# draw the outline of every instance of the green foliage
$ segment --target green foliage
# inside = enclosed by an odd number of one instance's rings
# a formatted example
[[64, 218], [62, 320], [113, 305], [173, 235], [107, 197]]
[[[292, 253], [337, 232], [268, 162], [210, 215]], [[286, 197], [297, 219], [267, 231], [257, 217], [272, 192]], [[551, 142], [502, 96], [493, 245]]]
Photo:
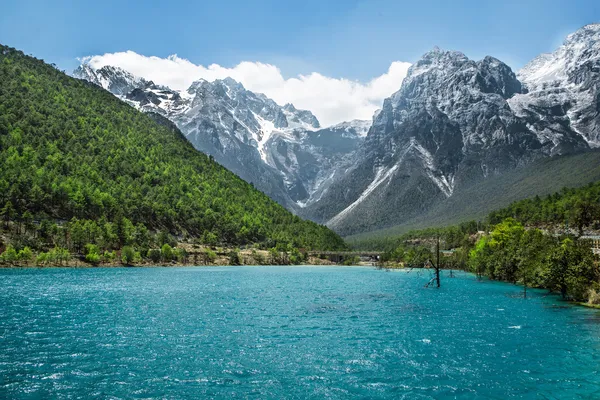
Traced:
[[267, 251], [269, 251], [269, 263], [272, 265], [277, 265], [282, 263], [281, 260], [281, 256], [279, 252], [275, 248], [271, 248]]
[[94, 244], [87, 244], [85, 247], [85, 260], [90, 263], [95, 264], [99, 263], [99, 262], [101, 258], [100, 254], [100, 250], [98, 246]]
[[558, 192], [548, 196], [543, 199], [538, 196], [513, 203], [507, 207], [490, 213], [488, 218], [491, 224], [495, 224], [504, 219], [510, 217], [514, 218], [527, 225], [569, 225], [578, 228], [580, 234], [586, 226], [587, 228], [600, 219], [600, 181], [580, 188], [569, 189], [565, 188]]
[[124, 246], [121, 251], [121, 260], [124, 265], [131, 265], [135, 262], [139, 260], [139, 256], [135, 251], [133, 247], [129, 246]]
[[546, 257], [544, 275], [544, 286], [561, 294], [563, 298], [569, 297], [578, 300], [583, 300], [592, 284], [597, 282], [598, 278], [593, 255], [590, 250], [589, 244], [574, 241], [570, 238], [566, 238], [559, 243]]
[[[289, 263], [293, 265], [298, 265], [303, 263], [306, 259], [306, 255], [301, 253], [297, 248], [292, 248], [289, 252]], [[348, 265], [352, 265], [354, 264], [350, 264]]]
[[5, 204], [1, 210], [0, 208], [0, 215], [3, 219], [5, 223], [5, 227], [8, 228], [9, 225], [8, 225], [10, 221], [14, 218], [15, 214], [15, 210], [13, 205], [11, 201], [10, 200], [5, 203]]
[[156, 238], [157, 243], [159, 246], [163, 246], [164, 244], [168, 244], [172, 247], [176, 247], [177, 245], [177, 240], [170, 234], [166, 231], [162, 230], [158, 234]]
[[149, 249], [146, 256], [148, 258], [152, 261], [156, 263], [160, 261], [161, 259], [161, 250], [159, 249]]
[[116, 258], [116, 253], [114, 250], [112, 251], [105, 250], [102, 256], [102, 260], [105, 262], [111, 262], [115, 260]]
[[519, 264], [518, 255], [518, 251], [522, 243], [522, 237], [525, 231], [523, 226], [519, 223], [512, 219], [507, 219], [494, 227], [494, 229], [489, 236], [485, 236], [479, 239], [471, 253], [471, 265], [476, 273], [479, 275], [485, 274], [492, 279], [498, 279], [512, 282], [516, 282], [518, 278], [518, 273], [517, 269]]
[[239, 252], [236, 250], [231, 250], [229, 254], [229, 264], [232, 265], [240, 265], [242, 264]]
[[493, 279], [503, 280], [513, 282], [520, 282], [526, 286], [543, 287], [561, 294], [563, 298], [569, 298], [580, 301], [585, 299], [589, 291], [598, 281], [597, 261], [592, 252], [589, 243], [567, 237], [561, 240], [544, 234], [538, 229], [525, 230], [521, 224], [510, 218], [496, 225], [490, 234], [479, 239], [470, 253], [470, 266], [479, 276], [485, 275]]
[[166, 262], [169, 262], [173, 260], [174, 256], [173, 248], [167, 243], [166, 243], [161, 247], [161, 252], [162, 260]]
[[187, 259], [188, 255], [185, 249], [181, 248], [175, 248], [173, 252], [173, 257], [179, 262], [183, 262], [183, 263], [187, 262]]
[[217, 256], [215, 252], [210, 249], [206, 249], [201, 252], [201, 259], [203, 264], [206, 265], [212, 263], [216, 260]]
[[265, 264], [265, 259], [263, 255], [259, 253], [254, 249], [253, 248], [251, 254], [252, 258], [256, 264], [261, 265]]
[[216, 235], [212, 232], [205, 231], [202, 237], [201, 241], [205, 244], [210, 246], [214, 246], [218, 244], [218, 239]]
[[98, 245], [101, 249], [118, 249], [126, 245], [145, 250], [152, 246], [150, 231], [162, 231], [168, 236], [157, 245], [169, 244], [174, 247], [173, 237], [184, 236], [201, 238], [207, 244], [243, 245], [252, 243], [289, 244], [297, 248], [332, 250], [343, 249], [345, 245], [341, 238], [326, 227], [300, 219], [235, 175], [193, 148], [179, 131], [159, 124], [150, 116], [136, 110], [95, 85], [69, 77], [54, 68], [11, 48], [0, 45], [0, 206], [0, 213], [7, 228], [19, 215], [28, 222], [35, 220], [61, 220], [70, 222], [53, 233], [48, 230], [50, 223], [44, 223], [39, 232], [54, 245], [68, 247], [80, 254], [87, 243]]
[[26, 246], [18, 252], [17, 259], [20, 261], [28, 262], [32, 260], [34, 257], [32, 250], [27, 246]]
[[43, 252], [38, 254], [37, 259], [36, 257], [36, 262], [41, 265], [62, 265], [70, 259], [71, 255], [68, 249], [63, 248], [59, 247], [56, 247], [45, 253]]
[[13, 263], [17, 261], [18, 259], [18, 254], [14, 247], [10, 245], [9, 245], [1, 255], [0, 253], [0, 260], [6, 263]]

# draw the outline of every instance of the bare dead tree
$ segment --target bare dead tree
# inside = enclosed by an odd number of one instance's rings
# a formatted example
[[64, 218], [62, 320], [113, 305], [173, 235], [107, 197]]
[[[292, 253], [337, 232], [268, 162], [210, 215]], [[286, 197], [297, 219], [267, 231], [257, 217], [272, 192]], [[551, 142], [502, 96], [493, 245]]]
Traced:
[[434, 284], [439, 288], [440, 286], [440, 245], [439, 234], [438, 234], [436, 242], [436, 264], [432, 264], [431, 260], [428, 260], [429, 265], [430, 265], [434, 268], [435, 272], [435, 274], [433, 278], [424, 286], [428, 287]]

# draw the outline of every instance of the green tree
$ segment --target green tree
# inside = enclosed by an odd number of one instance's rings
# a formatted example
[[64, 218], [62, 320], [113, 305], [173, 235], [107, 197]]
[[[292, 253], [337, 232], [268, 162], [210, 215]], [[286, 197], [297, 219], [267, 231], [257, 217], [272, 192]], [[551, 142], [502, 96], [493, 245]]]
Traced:
[[586, 294], [587, 289], [598, 279], [594, 265], [595, 261], [589, 245], [566, 238], [548, 255], [545, 261], [544, 282], [544, 286], [553, 291], [560, 293], [563, 298], [571, 297], [576, 300], [583, 300]]
[[216, 234], [212, 232], [205, 231], [203, 235], [202, 242], [203, 243], [209, 246], [216, 246], [218, 243], [218, 238]]
[[275, 248], [270, 248], [269, 251], [269, 263], [272, 265], [276, 265], [281, 263], [281, 259], [280, 254]]
[[2, 216], [5, 223], [5, 229], [8, 229], [10, 221], [14, 219], [16, 212], [16, 211], [11, 201], [7, 201], [4, 206], [0, 211], [0, 215]]
[[598, 214], [598, 209], [597, 205], [587, 199], [578, 199], [575, 204], [573, 211], [573, 218], [574, 222], [578, 229], [579, 235], [583, 235], [583, 231], [585, 227], [591, 225], [595, 218]]
[[162, 246], [161, 251], [162, 259], [164, 262], [168, 262], [172, 261], [174, 256], [173, 249], [168, 243], [166, 243]]
[[161, 259], [161, 250], [159, 249], [149, 249], [147, 253], [147, 258], [156, 263], [160, 261]]
[[24, 248], [19, 251], [17, 257], [19, 261], [29, 262], [30, 261], [34, 258], [32, 250], [27, 246], [24, 247]]
[[115, 260], [116, 258], [116, 253], [115, 251], [111, 251], [105, 250], [102, 256], [102, 260], [105, 262], [111, 262]]
[[136, 260], [136, 254], [134, 249], [130, 246], [124, 246], [121, 251], [121, 260], [124, 265], [132, 265]]
[[174, 259], [175, 258], [180, 262], [186, 263], [188, 255], [185, 249], [181, 248], [177, 248], [173, 250], [174, 255]]
[[18, 259], [18, 254], [14, 247], [10, 244], [0, 256], [2, 261], [6, 263], [13, 263], [17, 261]]
[[90, 263], [93, 264], [98, 264], [101, 258], [100, 254], [100, 250], [98, 246], [94, 244], [86, 244], [85, 247], [85, 260]]
[[34, 218], [32, 213], [28, 210], [23, 213], [22, 217], [23, 225], [24, 223], [25, 232], [35, 232]]

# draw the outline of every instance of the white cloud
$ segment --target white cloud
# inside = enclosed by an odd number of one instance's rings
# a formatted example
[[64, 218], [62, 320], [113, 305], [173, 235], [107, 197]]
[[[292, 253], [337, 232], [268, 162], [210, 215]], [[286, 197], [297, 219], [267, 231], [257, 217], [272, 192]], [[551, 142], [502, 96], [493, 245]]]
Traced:
[[276, 66], [259, 62], [242, 62], [232, 68], [227, 68], [214, 64], [208, 66], [196, 65], [189, 61], [174, 55], [164, 58], [143, 56], [131, 51], [92, 56], [84, 59], [93, 67], [99, 68], [105, 65], [118, 66], [134, 74], [178, 90], [186, 90], [192, 82], [201, 78], [210, 81], [230, 77], [240, 82], [249, 90], [267, 95], [279, 104], [292, 103], [298, 108], [311, 110], [324, 126], [353, 119], [370, 119], [375, 111], [380, 108], [384, 99], [399, 89], [410, 65], [409, 63], [396, 61], [391, 64], [387, 72], [365, 83], [341, 78], [333, 78], [322, 75], [316, 72], [291, 78], [285, 79]]

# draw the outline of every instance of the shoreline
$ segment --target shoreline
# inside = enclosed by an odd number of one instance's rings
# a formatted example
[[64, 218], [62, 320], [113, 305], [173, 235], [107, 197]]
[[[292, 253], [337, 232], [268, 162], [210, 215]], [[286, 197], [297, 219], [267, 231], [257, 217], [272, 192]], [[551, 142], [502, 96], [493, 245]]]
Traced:
[[131, 265], [125, 265], [121, 263], [105, 264], [92, 265], [88, 263], [83, 262], [79, 263], [70, 263], [63, 265], [45, 265], [23, 264], [0, 264], [0, 269], [56, 269], [60, 268], [69, 269], [84, 269], [107, 268], [174, 268], [183, 267], [192, 268], [215, 267], [304, 267], [346, 267], [350, 268], [355, 267], [369, 267], [376, 268], [376, 266], [368, 264], [360, 265], [347, 265], [332, 263], [314, 263], [292, 264], [243, 264], [239, 265], [223, 264], [209, 264], [203, 265], [191, 263], [178, 263], [166, 264], [142, 263]]
[[[217, 263], [202, 265], [191, 263], [173, 262], [168, 264], [140, 263], [132, 265], [125, 265], [121, 263], [103, 263], [96, 265], [77, 260], [72, 260], [64, 265], [45, 265], [23, 264], [0, 264], [0, 269], [57, 269], [61, 268], [66, 269], [84, 269], [107, 268], [201, 268], [228, 267], [288, 267], [292, 268], [296, 267], [325, 267], [362, 268], [366, 267], [378, 269], [378, 266], [371, 263], [364, 263], [357, 265], [348, 265], [338, 264], [311, 257], [313, 261], [318, 260], [322, 262], [295, 264], [249, 264], [233, 265], [225, 263]], [[592, 304], [585, 302], [574, 301], [562, 299], [566, 304], [593, 309], [600, 310], [600, 304]], [[382, 268], [382, 270], [388, 270], [400, 271], [408, 268], [397, 266]], [[502, 281], [493, 281], [491, 282], [510, 283]], [[469, 273], [469, 271], [459, 270], [454, 270]], [[523, 286], [517, 283], [513, 285]], [[424, 269], [422, 268], [411, 268], [414, 269]], [[542, 288], [531, 288], [534, 289], [544, 289]]]

